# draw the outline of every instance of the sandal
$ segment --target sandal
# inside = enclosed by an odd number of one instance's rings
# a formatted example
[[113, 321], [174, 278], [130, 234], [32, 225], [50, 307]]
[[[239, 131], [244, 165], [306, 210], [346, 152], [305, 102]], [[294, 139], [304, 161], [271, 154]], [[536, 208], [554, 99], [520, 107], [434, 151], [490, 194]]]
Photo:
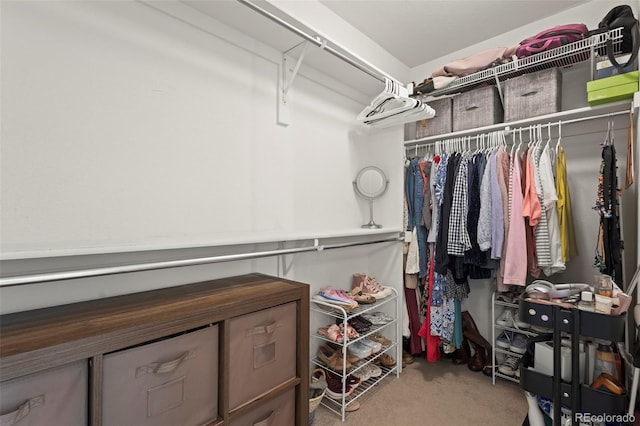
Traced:
[[376, 298], [370, 295], [363, 294], [361, 290], [359, 288], [355, 288], [348, 293], [349, 297], [350, 297], [357, 302], [363, 304], [372, 304], [376, 302]]
[[383, 348], [385, 348], [389, 347], [392, 343], [393, 342], [384, 336], [378, 333], [374, 333], [374, 334], [368, 337], [371, 340], [377, 342], [381, 344]]
[[[349, 324], [347, 324], [346, 333], [348, 339], [355, 339], [359, 337], [359, 334], [354, 327], [353, 327]], [[344, 323], [340, 322], [336, 327], [339, 327], [341, 334], [344, 334]]]

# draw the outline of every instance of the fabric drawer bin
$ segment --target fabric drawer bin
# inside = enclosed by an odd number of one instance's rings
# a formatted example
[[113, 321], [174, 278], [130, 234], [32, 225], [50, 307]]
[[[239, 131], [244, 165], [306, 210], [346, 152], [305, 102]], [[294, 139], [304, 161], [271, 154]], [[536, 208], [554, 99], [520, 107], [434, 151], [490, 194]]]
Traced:
[[453, 131], [459, 131], [473, 128], [486, 126], [502, 122], [503, 112], [497, 89], [496, 87], [488, 86], [460, 94], [453, 99]]
[[587, 87], [588, 101], [589, 105], [598, 105], [606, 103], [624, 100], [633, 98], [634, 93], [638, 91], [639, 85], [639, 71], [634, 71], [627, 73], [587, 82]]
[[506, 80], [504, 84], [504, 118], [506, 122], [514, 121], [532, 117], [554, 113], [561, 110], [562, 74], [558, 68], [551, 68], [542, 71], [526, 74]]
[[51, 426], [55, 425], [74, 426], [86, 426], [88, 422], [88, 364], [85, 360], [61, 367], [0, 383], [0, 425], [5, 426]]
[[427, 119], [416, 122], [416, 139], [448, 133], [452, 132], [452, 98], [444, 98], [428, 102], [428, 105], [435, 110], [435, 115], [432, 119]]
[[106, 355], [104, 356], [102, 426], [180, 426], [201, 425], [218, 418], [218, 326], [212, 326], [178, 336]]
[[241, 416], [230, 421], [231, 426], [291, 426], [295, 424], [295, 394], [293, 388]]
[[234, 318], [230, 320], [230, 355], [229, 372], [230, 376], [229, 393], [229, 408], [233, 409], [265, 393], [288, 380], [296, 377], [296, 318], [297, 306], [295, 302], [290, 303]]

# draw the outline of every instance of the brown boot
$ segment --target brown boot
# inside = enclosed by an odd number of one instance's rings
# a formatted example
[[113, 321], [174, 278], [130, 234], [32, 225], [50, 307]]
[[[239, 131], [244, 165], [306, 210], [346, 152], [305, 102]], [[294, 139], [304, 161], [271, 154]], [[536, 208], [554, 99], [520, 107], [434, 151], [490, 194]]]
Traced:
[[469, 342], [466, 338], [463, 338], [462, 344], [460, 348], [456, 349], [456, 350], [452, 355], [452, 360], [453, 364], [460, 365], [468, 363], [471, 357], [471, 352]]
[[472, 357], [473, 363], [470, 361], [469, 368], [475, 371], [480, 371], [484, 369], [484, 367], [491, 364], [492, 352], [492, 346], [480, 333], [471, 315], [468, 311], [463, 311], [461, 316], [462, 320], [462, 326], [464, 337], [467, 338], [474, 348], [475, 352], [474, 356]]
[[472, 345], [475, 351], [473, 356], [469, 359], [468, 366], [469, 369], [477, 372], [483, 370], [486, 363], [486, 358], [485, 349], [472, 341]]

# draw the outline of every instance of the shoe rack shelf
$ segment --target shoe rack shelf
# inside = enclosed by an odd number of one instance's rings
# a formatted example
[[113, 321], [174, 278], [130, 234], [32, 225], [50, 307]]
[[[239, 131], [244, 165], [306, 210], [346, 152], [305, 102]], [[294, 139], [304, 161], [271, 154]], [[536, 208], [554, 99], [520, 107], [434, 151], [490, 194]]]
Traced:
[[[504, 348], [498, 347], [497, 342], [497, 338], [502, 331], [508, 331], [521, 334], [529, 337], [538, 335], [538, 333], [534, 331], [522, 329], [515, 327], [501, 325], [496, 323], [498, 316], [506, 309], [515, 310], [521, 307], [519, 303], [512, 303], [497, 299], [495, 291], [492, 296], [492, 337], [493, 359], [496, 363], [496, 354], [500, 354], [517, 358], [521, 358], [524, 355]], [[494, 385], [497, 377], [517, 383], [521, 383], [515, 372], [513, 377], [502, 373], [498, 370], [498, 365], [495, 365], [492, 372], [492, 381]], [[502, 308], [500, 312], [496, 312], [497, 307]]]
[[[344, 422], [349, 405], [356, 401], [393, 372], [398, 377], [400, 372], [399, 367], [401, 363], [401, 348], [398, 342], [400, 334], [398, 318], [400, 310], [399, 302], [400, 300], [398, 291], [391, 287], [387, 287], [392, 290], [392, 294], [371, 304], [361, 305], [349, 312], [340, 306], [319, 300], [313, 299], [310, 307], [311, 311], [340, 320], [345, 325], [350, 320], [363, 314], [377, 311], [384, 306], [394, 306], [394, 313], [393, 320], [384, 324], [374, 325], [365, 333], [359, 333], [358, 338], [348, 339], [345, 332], [344, 341], [341, 345], [343, 357], [343, 366], [346, 366], [346, 358], [347, 350], [350, 345], [362, 340], [378, 332], [388, 331], [393, 328], [394, 339], [390, 345], [371, 355], [352, 364], [352, 367], [346, 370], [338, 371], [327, 366], [317, 356], [311, 359], [312, 363], [329, 371], [340, 377], [342, 382], [342, 397], [340, 401], [325, 395], [321, 404], [340, 416]], [[382, 372], [379, 376], [370, 378], [360, 383], [350, 395], [346, 396], [347, 376], [352, 375], [381, 357], [385, 353], [395, 354], [396, 365], [391, 367], [379, 366]], [[336, 342], [316, 332], [310, 335], [314, 338], [335, 344]]]
[[[616, 395], [612, 393], [590, 388], [588, 384], [581, 384], [579, 380], [574, 380], [570, 383], [563, 381], [559, 373], [552, 376], [540, 373], [521, 365], [520, 370], [521, 378], [520, 383], [522, 388], [534, 394], [553, 400], [553, 413], [554, 425], [561, 425], [561, 405], [571, 407], [571, 415], [574, 420], [577, 412], [587, 412], [594, 415], [609, 414], [623, 414], [628, 407], [626, 394]], [[600, 314], [556, 305], [540, 303], [528, 300], [523, 300], [520, 307], [520, 319], [534, 325], [553, 329], [553, 348], [561, 348], [561, 334], [565, 332], [577, 337], [580, 336], [617, 342], [624, 341], [624, 332], [626, 324], [626, 314], [617, 316]], [[579, 377], [579, 338], [571, 338], [572, 361], [572, 377]], [[561, 354], [557, 349], [554, 353], [554, 371], [560, 371]]]

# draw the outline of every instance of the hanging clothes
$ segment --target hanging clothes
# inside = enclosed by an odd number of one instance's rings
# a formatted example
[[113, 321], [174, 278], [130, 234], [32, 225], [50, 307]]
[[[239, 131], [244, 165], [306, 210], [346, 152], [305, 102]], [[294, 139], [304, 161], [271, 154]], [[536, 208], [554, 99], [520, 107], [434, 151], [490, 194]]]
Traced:
[[517, 152], [514, 152], [511, 163], [510, 180], [510, 218], [509, 231], [507, 243], [508, 249], [505, 256], [504, 263], [504, 283], [510, 285], [526, 285], [527, 270], [527, 262], [524, 261], [527, 257], [526, 227], [523, 212], [524, 199], [522, 190], [521, 163]]
[[539, 145], [533, 147], [531, 159], [533, 160], [534, 182], [540, 205], [541, 211], [540, 220], [536, 228], [535, 237], [535, 243], [537, 262], [541, 268], [550, 267], [552, 264], [549, 239], [549, 233], [547, 219], [547, 214], [545, 204], [545, 197], [540, 170], [540, 159], [542, 151]]
[[559, 223], [558, 223], [556, 186], [553, 174], [552, 163], [548, 146], [545, 146], [541, 154], [539, 164], [540, 174], [544, 197], [543, 201], [547, 222], [549, 245], [551, 263], [548, 267], [543, 267], [543, 272], [548, 276], [556, 273], [565, 271], [566, 267], [562, 257]]
[[601, 174], [599, 178], [598, 193], [598, 197], [595, 208], [600, 212], [600, 225], [603, 249], [596, 256], [596, 262], [594, 266], [598, 267], [602, 273], [610, 275], [618, 285], [622, 288], [623, 284], [620, 231], [618, 197], [619, 192], [616, 172], [617, 168], [617, 163], [615, 149], [614, 145], [607, 145], [603, 147], [602, 153]]
[[556, 185], [558, 217], [558, 224], [560, 231], [561, 252], [563, 261], [568, 262], [571, 257], [579, 256], [579, 254], [572, 217], [572, 213], [571, 200], [567, 178], [566, 163], [565, 153], [562, 147], [558, 146], [556, 162]]
[[492, 202], [490, 170], [494, 152], [491, 152], [486, 158], [484, 171], [482, 175], [480, 190], [480, 196], [481, 202], [479, 216], [477, 237], [479, 248], [483, 251], [487, 251], [491, 248], [492, 242], [491, 238], [492, 234], [492, 219], [491, 221]]

